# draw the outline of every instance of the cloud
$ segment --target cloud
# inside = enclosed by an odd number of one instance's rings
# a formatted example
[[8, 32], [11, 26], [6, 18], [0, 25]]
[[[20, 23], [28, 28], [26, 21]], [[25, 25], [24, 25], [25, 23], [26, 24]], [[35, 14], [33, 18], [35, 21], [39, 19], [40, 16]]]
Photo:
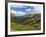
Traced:
[[16, 11], [12, 10], [11, 9], [11, 13], [17, 14], [16, 13]]
[[10, 7], [21, 8], [26, 8], [28, 6], [18, 5], [13, 5]]
[[22, 16], [26, 14], [27, 13], [21, 12], [16, 12], [16, 16]]
[[26, 13], [19, 11], [10, 10], [12, 11], [10, 12], [17, 15], [15, 16], [22, 16], [26, 14]]
[[[18, 7], [16, 6], [13, 6], [13, 8], [11, 10], [12, 13], [16, 14], [16, 16], [22, 16], [26, 14], [26, 13], [31, 14], [40, 13], [41, 9], [40, 11], [40, 7], [37, 7], [37, 6], [32, 9], [33, 8], [21, 8], [23, 9], [19, 8], [18, 8], [19, 7], [25, 7], [27, 6], [19, 6]], [[14, 7], [17, 7], [17, 8], [16, 8]]]
[[34, 7], [34, 12], [39, 13], [40, 13], [41, 9], [41, 7]]
[[25, 11], [31, 11], [31, 9], [25, 9]]

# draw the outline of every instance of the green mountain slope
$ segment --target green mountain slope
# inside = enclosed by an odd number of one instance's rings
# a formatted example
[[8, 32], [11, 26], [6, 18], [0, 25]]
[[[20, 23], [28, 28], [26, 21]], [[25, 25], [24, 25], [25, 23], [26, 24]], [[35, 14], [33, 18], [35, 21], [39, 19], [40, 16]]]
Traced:
[[[40, 30], [41, 28], [41, 15], [39, 14], [32, 14], [33, 16], [32, 17], [22, 18], [19, 17], [18, 19], [18, 17], [12, 18], [11, 19], [11, 31], [19, 31], [32, 30]], [[29, 16], [29, 15], [28, 14], [28, 16]], [[30, 16], [31, 16], [31, 15], [30, 14]]]

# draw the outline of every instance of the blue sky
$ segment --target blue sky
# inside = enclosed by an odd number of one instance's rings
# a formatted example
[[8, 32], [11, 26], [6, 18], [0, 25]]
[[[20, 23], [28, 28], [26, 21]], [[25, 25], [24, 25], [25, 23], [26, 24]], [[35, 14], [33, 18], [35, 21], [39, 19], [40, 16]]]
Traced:
[[36, 13], [40, 13], [40, 7], [31, 6], [27, 6], [19, 5], [11, 5], [10, 8], [11, 12], [16, 14], [16, 16], [22, 16], [26, 14]]

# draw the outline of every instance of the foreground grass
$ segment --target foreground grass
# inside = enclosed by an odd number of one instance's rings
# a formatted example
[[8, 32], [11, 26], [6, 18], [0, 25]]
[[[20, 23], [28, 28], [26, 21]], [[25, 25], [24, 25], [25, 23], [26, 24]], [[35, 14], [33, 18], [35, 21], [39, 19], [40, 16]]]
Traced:
[[22, 25], [14, 23], [11, 23], [11, 31], [23, 31], [34, 30], [40, 30], [40, 25], [36, 24], [28, 25]]

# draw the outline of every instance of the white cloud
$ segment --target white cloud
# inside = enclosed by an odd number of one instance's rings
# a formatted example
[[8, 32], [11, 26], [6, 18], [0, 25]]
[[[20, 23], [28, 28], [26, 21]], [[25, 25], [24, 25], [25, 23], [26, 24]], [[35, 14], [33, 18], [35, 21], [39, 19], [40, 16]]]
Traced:
[[22, 16], [26, 14], [27, 13], [21, 12], [16, 12], [16, 16]]
[[18, 7], [14, 5], [11, 7], [16, 7], [16, 8]]
[[11, 7], [19, 8], [23, 8], [23, 6], [18, 5], [14, 5]]
[[16, 13], [16, 11], [12, 10], [11, 9], [11, 13], [17, 14]]
[[11, 7], [20, 8], [26, 8], [27, 6], [18, 5], [14, 5]]
[[11, 10], [11, 14], [12, 13], [16, 14], [16, 16], [22, 16], [26, 14], [26, 13], [19, 11], [17, 12], [13, 10]]
[[40, 13], [41, 9], [41, 7], [34, 7], [34, 11], [38, 13]]
[[27, 11], [31, 11], [31, 9], [24, 9]]

